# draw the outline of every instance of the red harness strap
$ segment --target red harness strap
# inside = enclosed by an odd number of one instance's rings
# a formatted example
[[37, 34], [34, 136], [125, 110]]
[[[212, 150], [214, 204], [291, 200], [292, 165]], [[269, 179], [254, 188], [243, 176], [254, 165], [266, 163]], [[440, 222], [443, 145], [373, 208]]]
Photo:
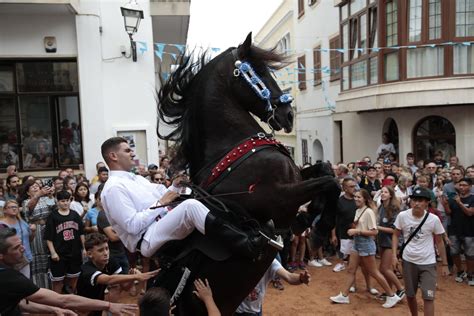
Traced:
[[247, 154], [251, 152], [254, 153], [257, 147], [272, 145], [270, 146], [281, 146], [280, 142], [273, 138], [258, 135], [246, 140], [235, 147], [224, 156], [216, 165], [212, 170], [210, 177], [205, 181], [203, 183], [202, 187], [207, 187], [213, 183], [217, 179], [226, 171], [231, 171], [234, 163]]

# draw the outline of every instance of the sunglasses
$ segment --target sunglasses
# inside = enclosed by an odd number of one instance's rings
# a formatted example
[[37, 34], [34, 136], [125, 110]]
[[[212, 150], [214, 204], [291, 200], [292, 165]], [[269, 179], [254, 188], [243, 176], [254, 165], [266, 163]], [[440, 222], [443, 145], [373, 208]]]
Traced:
[[164, 182], [164, 178], [153, 178], [153, 181], [156, 182]]

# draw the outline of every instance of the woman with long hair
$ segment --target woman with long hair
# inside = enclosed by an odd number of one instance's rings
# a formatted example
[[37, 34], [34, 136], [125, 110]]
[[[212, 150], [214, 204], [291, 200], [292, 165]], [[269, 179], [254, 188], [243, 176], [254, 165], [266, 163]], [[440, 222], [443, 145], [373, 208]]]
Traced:
[[48, 186], [44, 186], [41, 190], [39, 186], [34, 180], [27, 180], [20, 189], [18, 201], [27, 222], [36, 225], [35, 237], [31, 246], [32, 253], [31, 272], [31, 279], [38, 287], [51, 288], [48, 274], [49, 262], [48, 260], [49, 254], [46, 242], [47, 241], [43, 239], [46, 220], [50, 214], [54, 205], [51, 204], [51, 200], [47, 195], [53, 193], [54, 189]]
[[3, 208], [3, 214], [0, 218], [0, 223], [6, 224], [8, 227], [15, 228], [25, 250], [24, 253], [24, 261], [21, 266], [17, 267], [19, 271], [28, 278], [31, 276], [30, 271], [30, 264], [32, 260], [32, 255], [30, 243], [33, 240], [36, 229], [36, 225], [32, 224], [29, 225], [21, 218], [18, 203], [16, 200], [7, 200]]
[[377, 268], [375, 258], [376, 250], [375, 237], [378, 233], [375, 213], [374, 212], [375, 206], [369, 192], [363, 189], [353, 195], [357, 207], [353, 227], [347, 231], [348, 235], [354, 237], [354, 245], [350, 257], [348, 272], [348, 276], [343, 291], [338, 295], [329, 298], [334, 302], [346, 304], [350, 303], [348, 295], [351, 287], [354, 282], [357, 268], [360, 262], [364, 265], [366, 270], [382, 287], [387, 295], [386, 301], [382, 306], [385, 308], [391, 308], [401, 300], [390, 287], [384, 277]]
[[379, 269], [391, 287], [394, 285], [397, 289], [396, 293], [401, 299], [405, 296], [405, 292], [404, 288], [394, 272], [392, 265], [393, 258], [392, 245], [392, 236], [394, 232], [393, 224], [394, 224], [396, 217], [400, 211], [400, 202], [395, 193], [394, 189], [390, 186], [386, 186], [382, 188], [381, 197], [381, 204], [378, 210], [379, 221], [378, 222], [378, 235], [377, 235], [381, 258], [380, 262]]
[[89, 187], [86, 183], [79, 183], [75, 188], [73, 196], [74, 200], [70, 205], [70, 209], [75, 211], [83, 218], [92, 207], [94, 203], [94, 199], [91, 199]]

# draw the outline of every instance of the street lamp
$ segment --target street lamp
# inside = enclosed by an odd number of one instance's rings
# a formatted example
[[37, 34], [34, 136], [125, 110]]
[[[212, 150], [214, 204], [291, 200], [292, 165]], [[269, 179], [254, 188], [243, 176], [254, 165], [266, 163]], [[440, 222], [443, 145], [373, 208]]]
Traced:
[[135, 0], [131, 0], [123, 7], [121, 7], [121, 12], [124, 19], [125, 30], [129, 36], [131, 45], [132, 60], [135, 62], [137, 61], [136, 44], [133, 40], [133, 36], [138, 30], [140, 22], [144, 17], [143, 12]]

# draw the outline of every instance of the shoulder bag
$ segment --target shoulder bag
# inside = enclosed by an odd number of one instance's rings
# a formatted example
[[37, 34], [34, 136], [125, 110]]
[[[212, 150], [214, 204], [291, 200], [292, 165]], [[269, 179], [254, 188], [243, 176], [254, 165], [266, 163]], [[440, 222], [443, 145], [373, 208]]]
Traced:
[[422, 221], [418, 226], [412, 233], [409, 237], [402, 245], [399, 250], [398, 256], [401, 260], [402, 258], [403, 252], [406, 246], [413, 238], [419, 231], [427, 219], [430, 213], [427, 210], [425, 215]]

